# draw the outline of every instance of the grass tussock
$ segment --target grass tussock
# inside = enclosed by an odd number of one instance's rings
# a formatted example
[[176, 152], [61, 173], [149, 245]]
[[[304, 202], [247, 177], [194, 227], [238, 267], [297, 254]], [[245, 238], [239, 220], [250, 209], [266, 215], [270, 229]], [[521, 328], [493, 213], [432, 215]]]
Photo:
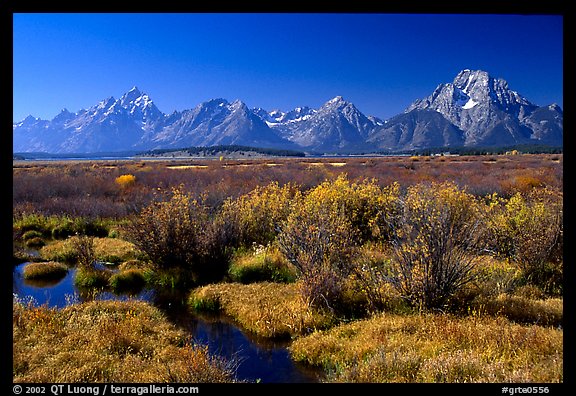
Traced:
[[146, 274], [144, 270], [140, 269], [133, 268], [131, 269], [127, 269], [116, 273], [111, 276], [108, 281], [109, 284], [112, 289], [118, 292], [127, 291], [134, 291], [142, 289], [146, 283]]
[[74, 278], [74, 282], [76, 286], [84, 289], [91, 288], [106, 288], [109, 284], [110, 279], [114, 273], [112, 271], [107, 269], [103, 270], [90, 267], [80, 266], [76, 271]]
[[[119, 263], [140, 257], [143, 254], [130, 242], [116, 238], [105, 238], [93, 237], [94, 253], [97, 260], [106, 262]], [[79, 237], [75, 236], [64, 240], [56, 241], [45, 246], [40, 251], [41, 258], [48, 260], [67, 262], [74, 262], [77, 258], [77, 252], [74, 246], [74, 241]]]
[[328, 380], [334, 382], [563, 382], [563, 332], [559, 329], [534, 325], [528, 326], [517, 324], [500, 317], [478, 316], [458, 317], [446, 314], [401, 315], [381, 314], [372, 318], [338, 326], [326, 331], [321, 331], [295, 340], [289, 349], [294, 360], [325, 367], [330, 374]]
[[291, 283], [295, 281], [297, 277], [296, 270], [280, 252], [276, 247], [264, 246], [259, 246], [254, 249], [244, 253], [238, 253], [232, 258], [228, 273], [232, 281], [246, 284], [249, 283], [266, 281]]
[[23, 275], [25, 279], [39, 279], [48, 280], [59, 279], [65, 276], [69, 268], [64, 264], [56, 262], [38, 262], [36, 263], [32, 263], [26, 264], [23, 270]]
[[469, 308], [471, 312], [475, 313], [506, 317], [510, 320], [518, 323], [535, 324], [546, 326], [562, 326], [563, 320], [563, 299], [557, 298], [535, 299], [519, 295], [501, 294], [494, 298], [488, 299], [480, 298], [474, 301]]
[[189, 298], [189, 304], [193, 309], [202, 310], [219, 310], [232, 317], [245, 329], [261, 336], [268, 337], [283, 337], [296, 336], [309, 333], [317, 329], [325, 328], [331, 325], [335, 319], [332, 315], [314, 310], [302, 298], [299, 290], [300, 282], [288, 284], [284, 284], [268, 282], [259, 282], [246, 285], [235, 283], [224, 283], [207, 285], [193, 290]]
[[195, 383], [204, 382], [234, 382], [235, 367], [233, 362], [209, 355], [207, 347], [189, 342], [183, 333], [168, 322], [159, 310], [144, 302], [95, 301], [69, 306], [61, 310], [39, 307], [15, 301], [13, 305], [13, 382], [53, 383], [58, 382], [138, 382], [142, 383], [185, 382]]

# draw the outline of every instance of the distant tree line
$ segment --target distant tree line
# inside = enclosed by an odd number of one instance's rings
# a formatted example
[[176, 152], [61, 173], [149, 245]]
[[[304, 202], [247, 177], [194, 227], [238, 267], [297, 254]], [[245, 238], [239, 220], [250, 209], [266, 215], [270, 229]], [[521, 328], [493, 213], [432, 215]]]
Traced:
[[208, 146], [204, 147], [200, 146], [196, 146], [178, 149], [171, 148], [169, 149], [161, 149], [149, 150], [144, 154], [151, 155], [158, 155], [178, 151], [184, 151], [191, 155], [197, 155], [201, 154], [206, 155], [216, 155], [222, 152], [239, 152], [248, 151], [266, 155], [277, 156], [304, 157], [306, 153], [299, 151], [284, 149], [265, 148], [236, 145], [217, 145], [215, 146]]

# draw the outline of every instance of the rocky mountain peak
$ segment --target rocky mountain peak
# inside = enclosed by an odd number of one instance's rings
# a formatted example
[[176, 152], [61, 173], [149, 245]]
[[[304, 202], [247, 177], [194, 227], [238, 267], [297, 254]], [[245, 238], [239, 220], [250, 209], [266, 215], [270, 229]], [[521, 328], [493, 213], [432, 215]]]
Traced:
[[498, 146], [520, 144], [537, 144], [562, 145], [563, 131], [563, 110], [556, 104], [538, 107], [510, 88], [504, 79], [491, 77], [488, 71], [465, 69], [458, 73], [452, 82], [442, 83], [427, 97], [414, 101], [403, 113], [384, 121], [365, 115], [341, 96], [334, 97], [317, 109], [298, 107], [286, 112], [279, 110], [269, 112], [261, 108], [250, 109], [240, 100], [212, 99], [187, 110], [166, 115], [157, 109], [150, 97], [135, 86], [116, 100], [110, 97], [87, 109], [74, 113], [64, 110], [51, 121], [45, 121], [29, 116], [19, 123], [13, 123], [13, 152], [35, 151], [60, 152], [87, 152], [198, 146], [207, 146], [217, 144], [239, 144], [260, 147], [303, 149], [328, 152], [378, 149], [399, 150], [434, 147], [471, 146]]

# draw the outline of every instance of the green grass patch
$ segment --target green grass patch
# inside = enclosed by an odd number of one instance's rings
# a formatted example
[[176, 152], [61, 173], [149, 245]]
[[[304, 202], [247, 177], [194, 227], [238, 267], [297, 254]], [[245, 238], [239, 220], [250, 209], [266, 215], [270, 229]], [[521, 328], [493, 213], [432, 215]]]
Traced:
[[112, 290], [119, 292], [128, 291], [136, 291], [140, 290], [144, 287], [146, 283], [146, 279], [144, 270], [140, 269], [128, 269], [111, 275], [108, 282]]
[[297, 276], [296, 270], [278, 250], [277, 248], [267, 247], [262, 247], [255, 250], [251, 250], [247, 252], [237, 253], [232, 260], [228, 272], [229, 277], [232, 281], [246, 284], [249, 283], [265, 281], [290, 283], [295, 281]]
[[77, 287], [84, 288], [105, 288], [109, 285], [109, 281], [113, 273], [109, 270], [100, 270], [93, 268], [89, 268], [82, 266], [77, 268], [74, 279], [74, 282]]
[[17, 217], [13, 218], [13, 229], [25, 234], [30, 231], [35, 231], [45, 238], [64, 239], [74, 235], [78, 234], [96, 237], [104, 237], [108, 235], [111, 228], [117, 223], [113, 220], [102, 219], [98, 218], [94, 219], [90, 219], [82, 217], [58, 216], [45, 216], [40, 214], [33, 213], [29, 214], [24, 214]]

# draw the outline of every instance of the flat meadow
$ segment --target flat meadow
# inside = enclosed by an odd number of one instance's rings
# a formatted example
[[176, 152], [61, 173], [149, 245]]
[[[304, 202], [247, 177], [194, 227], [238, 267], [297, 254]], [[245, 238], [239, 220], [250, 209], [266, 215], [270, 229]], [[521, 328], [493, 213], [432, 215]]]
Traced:
[[[563, 154], [522, 154], [510, 155], [285, 158], [84, 160], [80, 161], [13, 161], [13, 264], [28, 262], [30, 278], [55, 277], [73, 266], [78, 287], [112, 290], [148, 287], [184, 292], [186, 309], [193, 313], [226, 315], [244, 331], [262, 338], [288, 340], [291, 360], [323, 371], [322, 382], [461, 382], [563, 383]], [[191, 342], [157, 307], [142, 301], [77, 302], [59, 310], [13, 298], [13, 377], [15, 382], [236, 382], [235, 365]]]

